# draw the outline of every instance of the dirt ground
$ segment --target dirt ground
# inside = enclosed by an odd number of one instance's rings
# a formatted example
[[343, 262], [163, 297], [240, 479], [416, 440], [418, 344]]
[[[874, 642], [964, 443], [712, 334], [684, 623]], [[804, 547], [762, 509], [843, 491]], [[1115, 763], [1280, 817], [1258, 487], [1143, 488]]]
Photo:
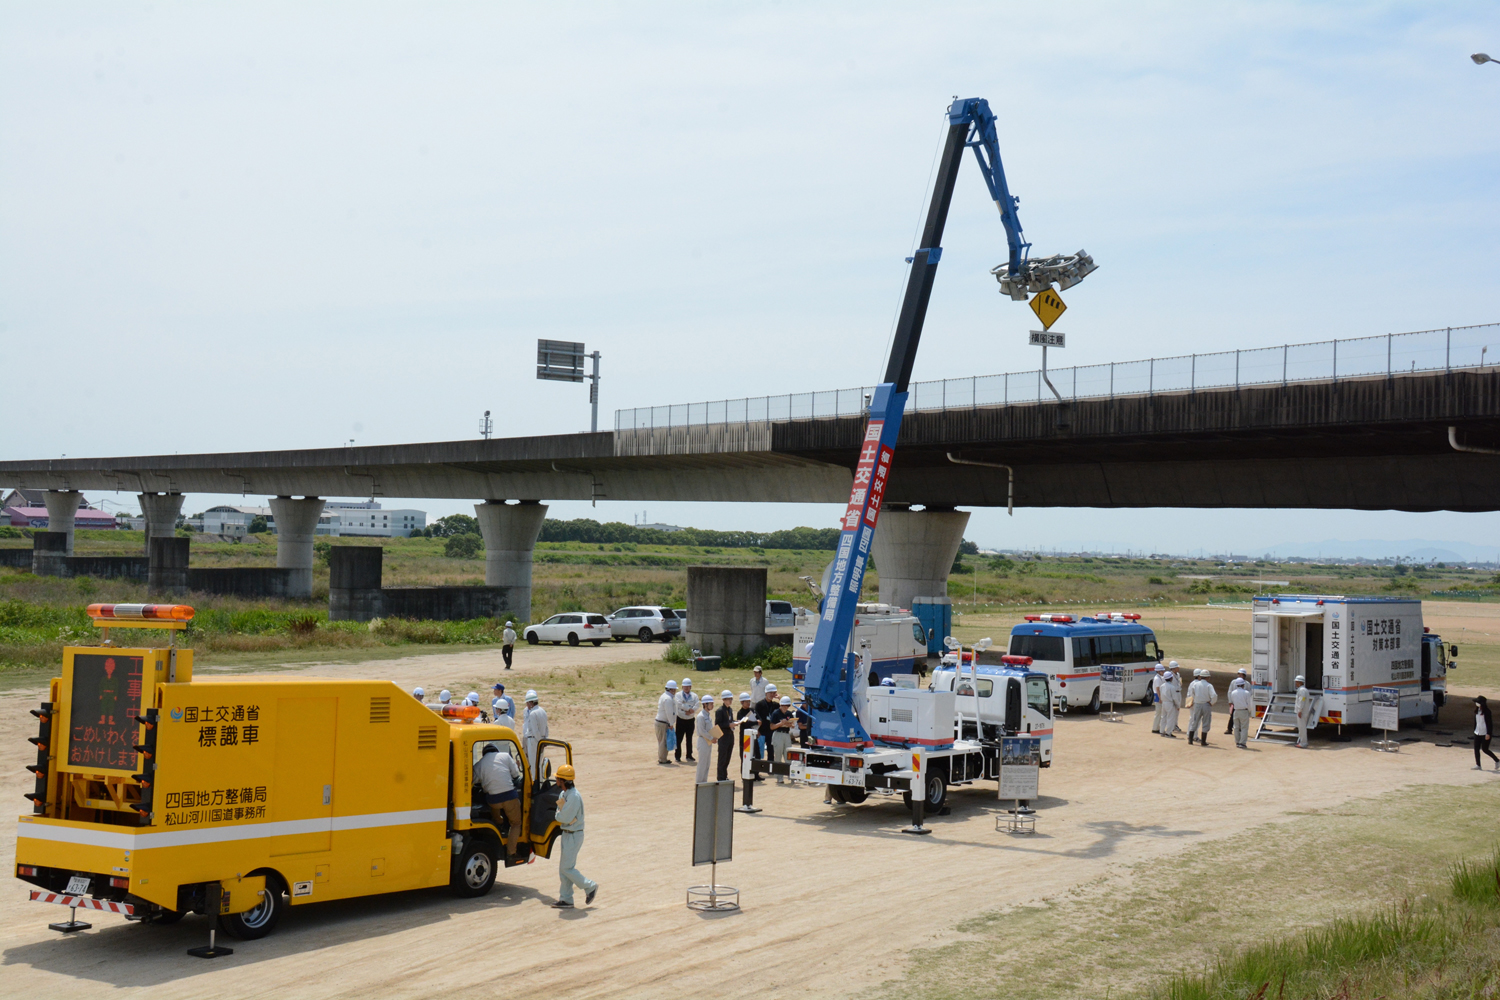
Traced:
[[[1119, 725], [1077, 713], [1058, 720], [1054, 766], [1043, 772], [1037, 836], [1022, 839], [997, 832], [994, 784], [953, 791], [950, 815], [930, 819], [931, 836], [913, 838], [898, 831], [910, 821], [898, 799], [876, 798], [861, 806], [824, 807], [820, 788], [762, 787], [755, 798], [763, 813], [736, 816], [735, 857], [718, 875], [742, 891], [743, 911], [706, 917], [684, 908], [685, 887], [706, 881], [707, 870], [690, 867], [692, 770], [656, 766], [651, 723], [658, 683], [683, 667], [633, 665], [660, 650], [629, 643], [594, 649], [520, 649], [511, 694], [536, 685], [550, 711], [552, 735], [572, 741], [589, 819], [579, 867], [602, 886], [594, 906], [564, 913], [547, 908], [558, 887], [555, 860], [501, 873], [506, 882], [484, 899], [460, 900], [439, 889], [295, 908], [268, 939], [233, 943], [235, 955], [210, 963], [188, 956], [184, 949], [206, 943], [206, 923], [193, 916], [173, 927], [141, 926], [111, 915], [93, 915], [94, 930], [63, 938], [45, 927], [67, 911], [28, 902], [23, 882], [0, 894], [0, 954], [6, 995], [61, 996], [108, 986], [113, 992], [194, 998], [228, 991], [237, 996], [424, 997], [472, 991], [539, 997], [746, 997], [846, 997], [902, 976], [911, 951], [953, 939], [957, 923], [978, 914], [1067, 892], [1102, 876], [1275, 820], [1412, 785], [1500, 783], [1500, 774], [1472, 772], [1466, 747], [1438, 747], [1430, 732], [1395, 755], [1373, 754], [1362, 737], [1347, 745], [1317, 740], [1309, 752], [1268, 744], [1240, 752], [1223, 733], [1222, 712], [1209, 748], [1152, 736], [1147, 710], [1133, 707]], [[497, 650], [288, 668], [311, 676], [378, 677], [461, 693], [504, 674]], [[21, 813], [35, 721], [27, 714], [44, 690], [39, 680], [0, 694], [0, 794]], [[0, 862], [13, 864], [14, 820], [6, 820]], [[1184, 667], [1225, 665], [1181, 658]]]

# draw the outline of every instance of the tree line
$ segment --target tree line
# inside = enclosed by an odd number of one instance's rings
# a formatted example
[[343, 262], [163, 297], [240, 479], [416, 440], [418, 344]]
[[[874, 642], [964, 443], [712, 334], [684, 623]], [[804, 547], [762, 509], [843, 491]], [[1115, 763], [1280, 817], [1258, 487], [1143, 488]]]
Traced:
[[[800, 527], [770, 532], [730, 531], [690, 528], [674, 531], [644, 528], [617, 522], [601, 523], [591, 519], [582, 518], [570, 520], [546, 519], [538, 540], [545, 542], [575, 542], [605, 544], [689, 545], [705, 547], [822, 550], [836, 550], [839, 536], [838, 528]], [[467, 515], [457, 514], [440, 518], [422, 532], [426, 537], [449, 538], [466, 534], [478, 534], [478, 520]]]

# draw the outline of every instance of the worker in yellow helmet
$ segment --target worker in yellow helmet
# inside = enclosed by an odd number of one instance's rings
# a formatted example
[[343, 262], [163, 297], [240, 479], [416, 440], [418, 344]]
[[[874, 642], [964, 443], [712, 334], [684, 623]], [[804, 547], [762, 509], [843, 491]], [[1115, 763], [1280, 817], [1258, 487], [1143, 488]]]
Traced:
[[576, 867], [578, 854], [584, 838], [584, 809], [580, 794], [575, 786], [575, 770], [571, 764], [564, 764], [557, 770], [557, 782], [561, 789], [557, 800], [556, 819], [562, 828], [558, 840], [561, 851], [559, 863], [560, 879], [559, 897], [552, 907], [562, 909], [574, 908], [574, 886], [584, 889], [586, 905], [593, 902], [598, 890], [597, 883], [583, 876]]

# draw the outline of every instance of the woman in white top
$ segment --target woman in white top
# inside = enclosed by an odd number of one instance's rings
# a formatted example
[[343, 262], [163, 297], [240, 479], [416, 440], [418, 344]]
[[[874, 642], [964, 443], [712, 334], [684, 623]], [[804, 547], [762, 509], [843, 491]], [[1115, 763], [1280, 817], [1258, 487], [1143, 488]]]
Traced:
[[700, 710], [694, 720], [694, 726], [697, 752], [696, 757], [696, 783], [708, 782], [711, 759], [714, 702], [712, 694], [701, 695]]
[[1493, 719], [1485, 696], [1476, 696], [1474, 703], [1475, 707], [1474, 751], [1475, 761], [1474, 769], [1482, 770], [1481, 752], [1488, 755], [1495, 764], [1495, 770], [1500, 771], [1500, 759], [1489, 749], [1493, 735]]

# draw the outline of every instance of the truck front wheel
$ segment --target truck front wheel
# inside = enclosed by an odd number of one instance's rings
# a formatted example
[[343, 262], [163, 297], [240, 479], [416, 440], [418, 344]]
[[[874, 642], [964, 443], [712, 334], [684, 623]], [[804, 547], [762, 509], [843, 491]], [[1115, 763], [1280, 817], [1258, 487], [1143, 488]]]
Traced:
[[219, 922], [226, 932], [242, 940], [252, 940], [264, 937], [274, 929], [287, 905], [283, 898], [284, 887], [275, 872], [256, 872], [265, 875], [265, 893], [257, 906], [245, 912], [221, 917]]
[[496, 865], [492, 848], [481, 842], [469, 845], [456, 861], [451, 878], [451, 887], [458, 896], [468, 898], [483, 896], [492, 888], [496, 875]]

